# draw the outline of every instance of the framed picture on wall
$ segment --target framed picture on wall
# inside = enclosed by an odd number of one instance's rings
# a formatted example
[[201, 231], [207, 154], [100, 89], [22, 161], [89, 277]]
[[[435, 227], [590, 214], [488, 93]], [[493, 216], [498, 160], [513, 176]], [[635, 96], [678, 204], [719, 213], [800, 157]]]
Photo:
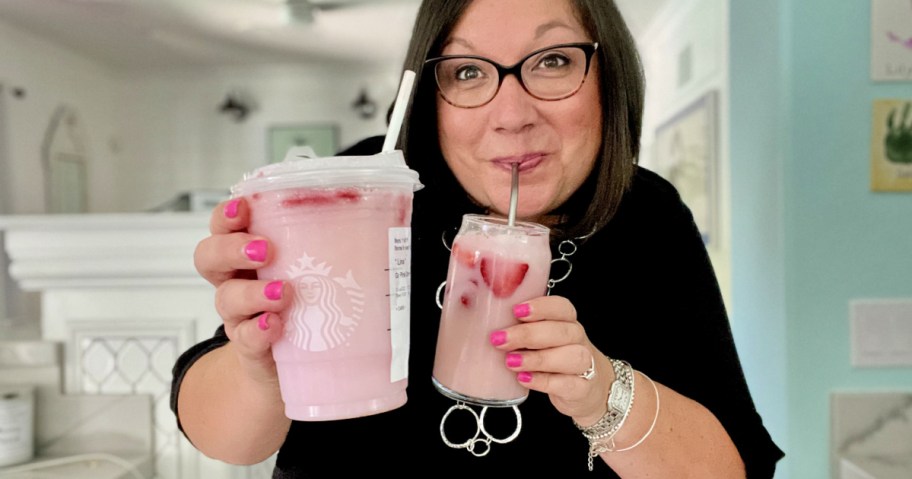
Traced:
[[282, 162], [290, 147], [310, 146], [318, 156], [332, 156], [338, 151], [338, 126], [333, 124], [305, 124], [303, 125], [280, 125], [272, 126], [268, 129], [267, 138], [268, 157], [270, 163]]
[[710, 245], [717, 241], [718, 207], [717, 203], [718, 145], [717, 92], [713, 90], [705, 94], [684, 108], [658, 127], [653, 148], [656, 172], [672, 183], [677, 189], [686, 205], [690, 208], [705, 244]]
[[875, 81], [912, 81], [912, 0], [871, 0], [871, 78]]
[[882, 99], [874, 101], [872, 110], [871, 169], [871, 191], [891, 191], [912, 192], [912, 98], [907, 99]]
[[78, 113], [72, 106], [60, 105], [53, 113], [45, 134], [41, 152], [45, 178], [47, 213], [84, 213], [88, 211], [88, 192], [86, 136]]

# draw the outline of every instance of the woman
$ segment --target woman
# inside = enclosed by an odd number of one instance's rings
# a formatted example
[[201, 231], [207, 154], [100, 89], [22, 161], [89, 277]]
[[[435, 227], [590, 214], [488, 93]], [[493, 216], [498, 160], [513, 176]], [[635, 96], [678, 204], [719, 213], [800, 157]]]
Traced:
[[[400, 471], [431, 463], [431, 473], [484, 472], [587, 474], [586, 456], [590, 451], [599, 477], [771, 477], [781, 451], [771, 442], [747, 390], [714, 274], [692, 217], [671, 185], [636, 165], [643, 104], [641, 69], [632, 40], [614, 4], [604, 0], [426, 0], [420, 8], [405, 67], [418, 72], [415, 97], [402, 142], [407, 159], [428, 187], [415, 197], [409, 402], [400, 409], [370, 417], [325, 423], [290, 422], [284, 415], [269, 345], [283, 333], [278, 313], [289, 304], [289, 286], [252, 280], [252, 270], [270, 261], [273, 245], [244, 232], [250, 216], [245, 202], [234, 200], [212, 214], [212, 236], [201, 243], [194, 258], [202, 275], [217, 286], [217, 309], [225, 321], [224, 332], [188, 351], [177, 364], [172, 402], [187, 437], [207, 455], [233, 463], [255, 463], [279, 450], [275, 477], [307, 477], [359, 471]], [[533, 392], [521, 408], [524, 419], [520, 437], [480, 458], [446, 446], [439, 438], [438, 423], [451, 402], [436, 392], [430, 382], [439, 314], [433, 290], [445, 278], [448, 252], [440, 242], [442, 232], [451, 239], [463, 213], [507, 214], [512, 164], [520, 164], [519, 217], [552, 227], [554, 255], [567, 258], [573, 271], [546, 296], [514, 306], [520, 324], [491, 334], [491, 347], [507, 352], [506, 366]], [[488, 416], [488, 427], [496, 438], [510, 434], [516, 420], [508, 413]], [[635, 386], [635, 401], [624, 400], [631, 383]]]

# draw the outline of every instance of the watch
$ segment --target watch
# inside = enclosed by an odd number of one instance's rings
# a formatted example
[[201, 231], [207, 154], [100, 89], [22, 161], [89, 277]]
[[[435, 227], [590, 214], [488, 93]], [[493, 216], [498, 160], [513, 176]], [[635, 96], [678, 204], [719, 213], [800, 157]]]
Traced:
[[574, 421], [574, 423], [591, 443], [614, 436], [623, 424], [632, 407], [634, 399], [634, 386], [633, 369], [627, 362], [614, 359], [610, 359], [616, 377], [611, 386], [611, 390], [607, 402], [607, 411], [596, 423], [588, 427], [583, 427]]

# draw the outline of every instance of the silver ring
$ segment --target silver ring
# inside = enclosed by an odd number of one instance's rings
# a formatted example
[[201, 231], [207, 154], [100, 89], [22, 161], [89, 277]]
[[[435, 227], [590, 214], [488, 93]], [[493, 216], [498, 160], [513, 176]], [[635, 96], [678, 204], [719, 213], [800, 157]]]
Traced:
[[515, 404], [512, 408], [515, 414], [516, 420], [516, 427], [513, 433], [509, 437], [502, 439], [495, 438], [484, 428], [484, 421], [486, 413], [489, 408], [488, 406], [483, 407], [480, 417], [479, 423], [480, 431], [490, 441], [500, 444], [506, 444], [514, 440], [520, 433], [522, 426], [522, 419], [521, 414], [517, 406]]
[[596, 374], [595, 367], [595, 363], [594, 356], [590, 356], [591, 364], [587, 370], [577, 376], [588, 381], [594, 378]]
[[475, 435], [462, 443], [453, 443], [447, 438], [444, 427], [446, 421], [452, 412], [459, 410], [466, 410], [474, 417], [476, 424], [480, 424], [480, 419], [478, 415], [475, 411], [465, 404], [457, 401], [455, 405], [451, 406], [444, 415], [440, 423], [439, 429], [441, 437], [446, 445], [455, 449], [467, 449], [474, 454], [473, 450], [475, 442], [479, 439], [480, 427], [476, 430]]

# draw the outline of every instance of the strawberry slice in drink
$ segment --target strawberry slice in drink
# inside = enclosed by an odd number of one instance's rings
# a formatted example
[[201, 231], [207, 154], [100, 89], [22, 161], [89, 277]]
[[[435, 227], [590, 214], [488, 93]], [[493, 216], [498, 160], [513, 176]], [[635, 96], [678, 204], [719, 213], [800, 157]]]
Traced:
[[481, 259], [481, 275], [486, 285], [490, 287], [495, 297], [503, 298], [511, 296], [523, 281], [529, 267], [528, 263], [486, 257]]
[[454, 244], [452, 248], [452, 256], [461, 264], [471, 268], [475, 268], [477, 264], [479, 252], [477, 251], [461, 249], [458, 244]]

